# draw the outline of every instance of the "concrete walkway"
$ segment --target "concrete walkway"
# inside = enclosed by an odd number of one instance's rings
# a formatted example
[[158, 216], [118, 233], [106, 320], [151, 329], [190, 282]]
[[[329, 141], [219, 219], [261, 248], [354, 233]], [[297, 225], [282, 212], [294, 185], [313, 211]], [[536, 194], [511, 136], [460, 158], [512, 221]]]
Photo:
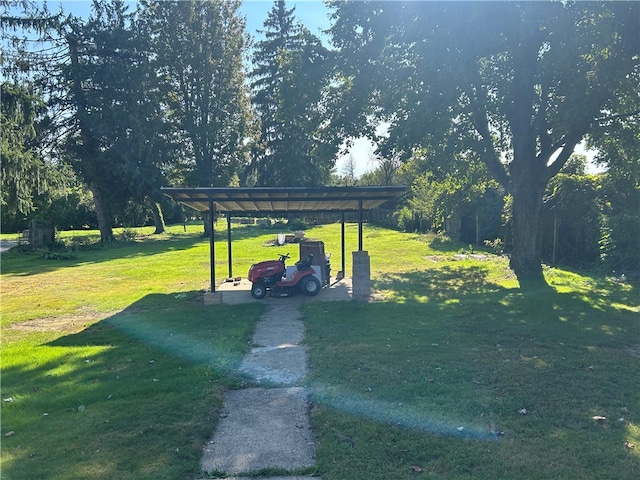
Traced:
[[[304, 327], [300, 317], [300, 306], [304, 300], [303, 296], [283, 299], [264, 299], [269, 306], [258, 323], [253, 338], [253, 349], [243, 360], [239, 370], [254, 379], [258, 387], [227, 392], [220, 421], [213, 436], [205, 447], [202, 465], [203, 472], [219, 475], [232, 475], [227, 480], [249, 475], [268, 469], [300, 470], [314, 466], [314, 444], [309, 418], [308, 390], [300, 385], [307, 373], [307, 354], [303, 345]], [[303, 476], [273, 477], [269, 480], [311, 479]]]

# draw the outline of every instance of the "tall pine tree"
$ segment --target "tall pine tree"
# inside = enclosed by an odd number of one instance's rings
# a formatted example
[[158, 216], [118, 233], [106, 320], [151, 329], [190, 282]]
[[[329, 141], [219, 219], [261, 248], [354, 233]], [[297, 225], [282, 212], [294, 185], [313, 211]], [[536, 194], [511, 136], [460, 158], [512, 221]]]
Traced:
[[2, 133], [0, 145], [0, 200], [3, 223], [9, 219], [16, 220], [37, 210], [36, 197], [55, 188], [55, 166], [43, 154], [41, 146], [47, 119], [46, 103], [42, 90], [35, 79], [33, 70], [37, 68], [38, 59], [42, 57], [43, 44], [46, 40], [47, 34], [57, 23], [58, 17], [50, 14], [45, 6], [34, 2], [21, 2], [2, 0], [0, 4], [0, 40], [2, 47], [0, 58], [2, 81], [0, 88], [0, 129]]
[[287, 10], [285, 0], [276, 0], [264, 24], [264, 40], [257, 43], [253, 58], [254, 69], [251, 73], [254, 105], [261, 123], [260, 147], [255, 150], [252, 165], [256, 184], [270, 186], [313, 186], [325, 184], [329, 179], [337, 148], [324, 136], [322, 103], [331, 62], [331, 54], [309, 30], [296, 23], [294, 15], [295, 7]]

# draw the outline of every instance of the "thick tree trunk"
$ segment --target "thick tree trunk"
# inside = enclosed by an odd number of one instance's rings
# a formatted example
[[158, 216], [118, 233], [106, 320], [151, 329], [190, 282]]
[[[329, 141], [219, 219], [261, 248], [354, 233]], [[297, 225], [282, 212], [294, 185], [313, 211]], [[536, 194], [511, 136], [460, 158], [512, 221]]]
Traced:
[[151, 202], [151, 208], [153, 216], [155, 227], [154, 234], [160, 234], [166, 232], [166, 227], [163, 215], [160, 204], [157, 202]]
[[512, 225], [513, 241], [510, 266], [518, 279], [521, 290], [548, 286], [542, 272], [540, 230], [543, 201], [544, 185], [540, 186], [540, 182], [529, 176], [521, 176], [519, 183], [512, 183], [513, 204], [512, 209]]
[[[211, 216], [208, 212], [204, 212], [203, 215], [203, 237], [209, 238], [212, 232], [212, 225], [213, 225], [212, 221]], [[213, 221], [215, 222], [215, 214], [214, 212], [214, 217]]]
[[114, 237], [112, 228], [111, 219], [108, 206], [100, 189], [93, 183], [89, 187], [89, 188], [93, 195], [94, 202], [102, 244], [103, 243], [107, 243], [113, 241]]

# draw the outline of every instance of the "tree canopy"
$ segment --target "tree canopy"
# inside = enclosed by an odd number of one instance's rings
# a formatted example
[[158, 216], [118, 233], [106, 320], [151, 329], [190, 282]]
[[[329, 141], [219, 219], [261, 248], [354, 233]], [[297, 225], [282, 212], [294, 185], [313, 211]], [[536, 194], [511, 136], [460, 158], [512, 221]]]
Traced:
[[384, 143], [387, 150], [396, 149], [410, 156], [416, 148], [429, 147], [432, 163], [446, 163], [455, 155], [484, 163], [492, 176], [513, 196], [513, 247], [510, 264], [521, 282], [543, 283], [540, 255], [539, 226], [544, 190], [549, 180], [558, 173], [581, 140], [605, 117], [631, 114], [635, 112], [612, 110], [622, 104], [614, 99], [630, 94], [637, 95], [640, 46], [638, 39], [639, 3], [631, 2], [331, 2], [333, 12], [332, 41], [341, 50], [342, 93], [333, 124], [346, 135], [364, 131], [373, 132], [380, 121], [390, 122], [389, 135]]
[[245, 81], [243, 57], [248, 45], [244, 21], [238, 11], [240, 1], [212, 0], [192, 1], [142, 1], [141, 21], [152, 40], [150, 53], [155, 59], [156, 72], [164, 90], [163, 103], [166, 109], [166, 120], [175, 127], [174, 133], [184, 144], [185, 151], [181, 158], [181, 182], [190, 186], [228, 186], [234, 183], [240, 169], [248, 163], [248, 154], [253, 135], [248, 90]]

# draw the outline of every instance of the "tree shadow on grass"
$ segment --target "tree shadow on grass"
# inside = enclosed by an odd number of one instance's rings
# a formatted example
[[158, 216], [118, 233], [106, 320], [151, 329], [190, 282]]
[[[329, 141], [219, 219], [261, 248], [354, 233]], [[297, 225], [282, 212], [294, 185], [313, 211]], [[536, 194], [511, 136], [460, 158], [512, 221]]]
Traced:
[[[383, 434], [387, 443], [410, 452], [410, 461], [427, 471], [434, 464], [447, 476], [453, 477], [460, 465], [447, 459], [463, 455], [474, 467], [472, 478], [495, 478], [496, 472], [518, 472], [518, 478], [609, 478], [612, 471], [621, 479], [633, 479], [639, 458], [624, 445], [639, 441], [640, 411], [628, 405], [638, 405], [637, 379], [640, 375], [640, 362], [625, 349], [631, 343], [640, 343], [640, 326], [637, 321], [638, 292], [629, 286], [597, 281], [582, 289], [523, 292], [498, 285], [489, 279], [490, 269], [476, 265], [463, 269], [442, 265], [438, 270], [398, 273], [376, 281], [373, 288], [392, 292], [388, 300], [364, 305], [317, 306], [309, 310], [308, 337], [312, 385], [320, 385], [318, 402], [328, 409], [348, 413], [342, 421], [334, 415], [322, 413], [317, 420], [322, 422], [320, 447], [332, 442], [336, 432], [356, 445], [376, 443]], [[461, 443], [456, 438], [491, 432], [505, 432], [489, 450], [473, 442]], [[395, 457], [379, 451], [381, 465], [395, 465], [400, 471], [410, 470]], [[332, 451], [333, 462], [358, 462], [361, 458], [343, 459], [339, 450]], [[427, 454], [435, 442], [444, 450], [437, 459]], [[379, 477], [398, 477], [392, 468], [378, 471]], [[364, 471], [349, 478], [368, 478]], [[438, 436], [413, 436], [416, 431]], [[606, 420], [598, 423], [593, 416], [604, 416]], [[363, 417], [374, 424], [360, 422]]]
[[243, 357], [262, 308], [259, 304], [232, 306], [203, 306], [198, 292], [149, 295], [117, 314], [96, 323], [77, 333], [66, 335], [40, 345], [30, 345], [24, 342], [3, 349], [2, 397], [13, 399], [3, 405], [3, 432], [16, 432], [3, 440], [3, 474], [12, 479], [52, 478], [159, 479], [192, 478], [200, 474], [199, 465], [203, 444], [215, 427], [224, 389], [239, 385], [240, 379], [231, 375]]
[[377, 291], [393, 291], [393, 298], [399, 301], [418, 301], [423, 302], [469, 295], [496, 295], [501, 296], [512, 290], [487, 281], [489, 271], [488, 267], [474, 265], [461, 268], [448, 266], [443, 266], [436, 269], [404, 273], [385, 274], [384, 278], [377, 279], [372, 282], [372, 290]]
[[373, 282], [372, 289], [380, 291], [390, 291], [392, 301], [403, 303], [429, 303], [431, 308], [454, 315], [461, 315], [468, 319], [476, 318], [483, 319], [485, 326], [500, 322], [522, 325], [529, 328], [541, 325], [542, 330], [551, 329], [555, 334], [577, 327], [591, 334], [600, 331], [606, 332], [606, 338], [615, 337], [622, 341], [628, 333], [627, 327], [633, 326], [632, 318], [640, 300], [636, 286], [613, 282], [605, 279], [593, 278], [569, 291], [563, 293], [553, 288], [523, 291], [517, 288], [507, 288], [489, 280], [490, 268], [480, 265], [464, 265], [460, 266], [442, 266], [437, 269], [387, 275]]
[[[177, 252], [191, 249], [199, 245], [208, 248], [209, 239], [198, 233], [171, 235], [158, 239], [152, 235], [143, 237], [141, 241], [117, 242], [110, 246], [102, 246], [98, 244], [78, 247], [77, 251], [67, 258], [56, 260], [45, 260], [39, 252], [28, 252], [24, 253], [16, 252], [3, 253], [2, 260], [2, 273], [8, 275], [15, 275], [26, 276], [49, 272], [82, 264], [88, 264], [112, 261], [118, 259], [142, 258], [173, 251]], [[255, 227], [232, 228], [232, 242], [258, 237], [272, 232], [271, 230]], [[227, 236], [225, 231], [216, 230], [214, 237], [217, 253], [226, 255]], [[274, 239], [278, 233], [273, 232]], [[207, 254], [204, 258], [209, 259]]]

